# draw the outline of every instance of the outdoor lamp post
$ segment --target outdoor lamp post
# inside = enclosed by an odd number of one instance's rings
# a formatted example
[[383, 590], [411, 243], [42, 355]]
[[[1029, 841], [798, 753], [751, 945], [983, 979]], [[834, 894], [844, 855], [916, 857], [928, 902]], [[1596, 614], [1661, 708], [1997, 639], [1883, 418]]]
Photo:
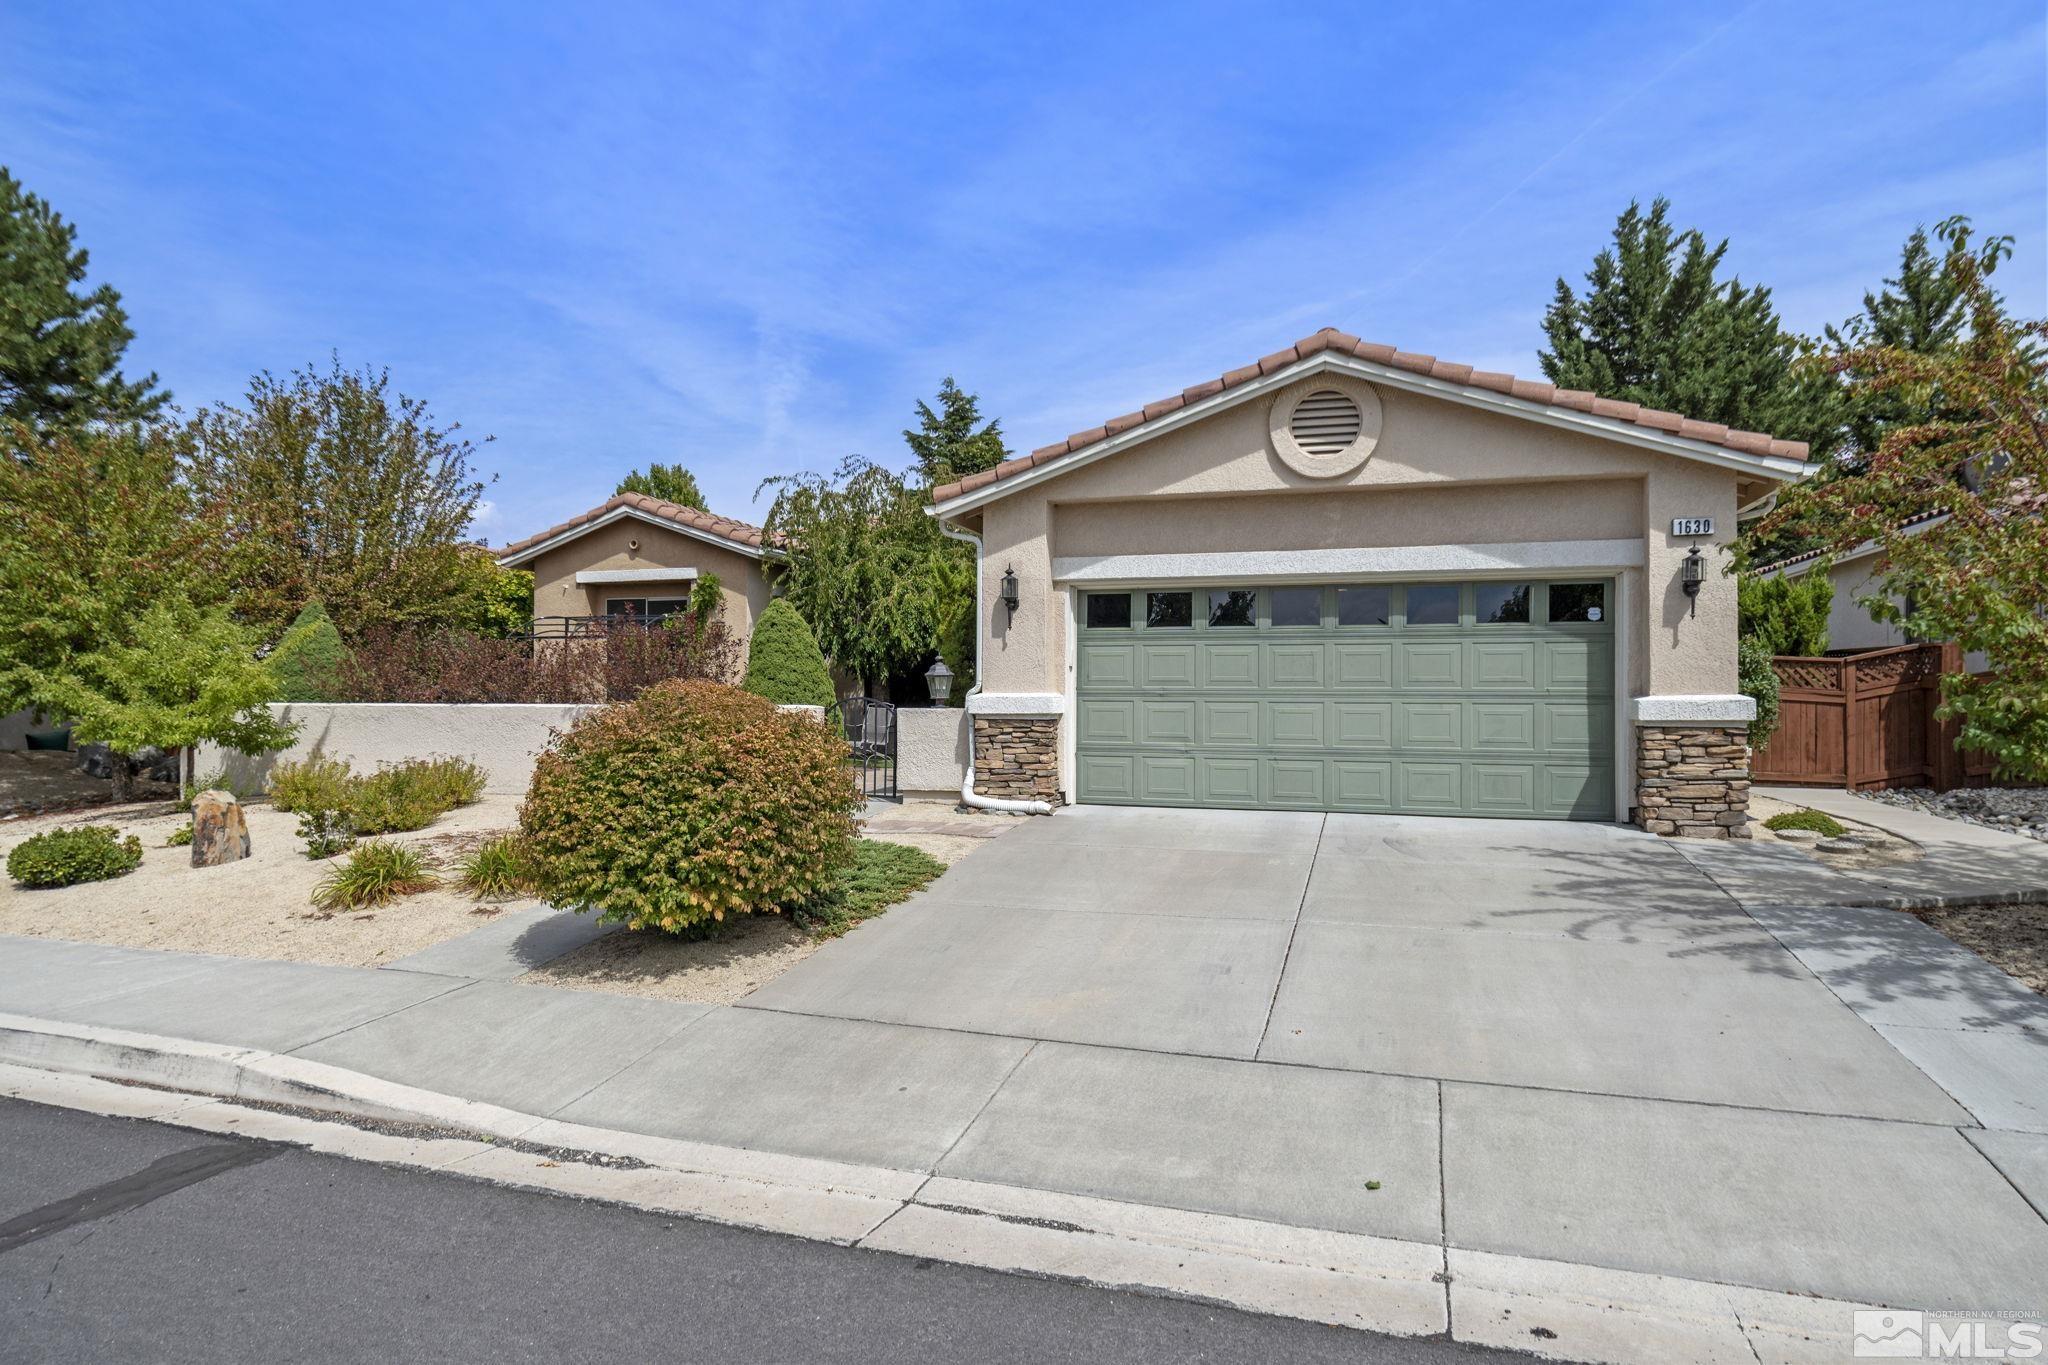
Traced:
[[932, 705], [941, 707], [947, 704], [954, 675], [941, 658], [926, 672], [925, 677]]
[[1704, 559], [1698, 546], [1694, 544], [1682, 564], [1681, 585], [1684, 593], [1691, 602], [1691, 613], [1696, 616], [1697, 598], [1704, 580]]

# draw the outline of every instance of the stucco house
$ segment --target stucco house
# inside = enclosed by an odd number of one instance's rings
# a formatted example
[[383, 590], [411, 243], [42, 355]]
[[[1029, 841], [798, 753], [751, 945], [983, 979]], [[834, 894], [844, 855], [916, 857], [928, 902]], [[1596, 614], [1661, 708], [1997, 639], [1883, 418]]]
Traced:
[[1068, 802], [1634, 821], [1657, 833], [1742, 838], [1747, 825], [1749, 700], [1737, 692], [1737, 585], [1721, 570], [1740, 515], [1808, 471], [1805, 445], [1407, 353], [1327, 329], [1277, 353], [933, 493], [933, 512], [952, 533], [980, 544], [979, 689], [970, 699], [977, 794]]
[[542, 532], [512, 543], [497, 553], [501, 565], [531, 569], [534, 575], [534, 613], [537, 632], [573, 631], [578, 623], [601, 617], [655, 620], [685, 608], [697, 579], [716, 574], [721, 591], [723, 624], [744, 645], [755, 620], [770, 600], [768, 571], [780, 554], [759, 527], [636, 493], [624, 493]]

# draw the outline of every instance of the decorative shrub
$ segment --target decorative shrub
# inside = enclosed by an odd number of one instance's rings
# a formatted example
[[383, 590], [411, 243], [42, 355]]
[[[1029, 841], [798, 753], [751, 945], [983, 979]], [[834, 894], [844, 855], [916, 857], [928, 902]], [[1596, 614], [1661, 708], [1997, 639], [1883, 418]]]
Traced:
[[285, 702], [321, 702], [341, 700], [340, 671], [349, 654], [339, 632], [320, 602], [312, 601], [303, 608], [264, 663], [277, 684], [277, 700]]
[[462, 858], [458, 864], [458, 883], [476, 899], [501, 899], [533, 891], [533, 877], [523, 843], [517, 835], [509, 834], [490, 839]]
[[1796, 830], [1809, 830], [1830, 838], [1846, 833], [1845, 826], [1824, 812], [1809, 809], [1778, 813], [1764, 821], [1765, 826], [1773, 831]]
[[357, 835], [353, 819], [346, 810], [321, 808], [303, 808], [296, 831], [306, 844], [306, 857], [316, 860], [328, 858], [355, 846]]
[[846, 768], [843, 742], [832, 731], [801, 714], [779, 712], [766, 700], [731, 687], [705, 682], [671, 682], [652, 687], [639, 700], [586, 714], [542, 753], [520, 817], [537, 893], [557, 906], [595, 912], [633, 927], [678, 932], [734, 914], [781, 911], [817, 896], [852, 858], [860, 796]]
[[193, 842], [194, 834], [194, 825], [189, 821], [183, 825], [173, 830], [165, 840], [163, 846], [167, 848], [189, 846]]
[[393, 627], [368, 629], [342, 667], [340, 684], [347, 700], [364, 702], [577, 703], [630, 699], [659, 681], [697, 678], [726, 681], [737, 673], [738, 649], [720, 622], [672, 616], [657, 624], [578, 623], [574, 638], [504, 639], [459, 632], [425, 633]]
[[55, 830], [31, 837], [11, 851], [7, 861], [8, 875], [17, 883], [30, 888], [50, 888], [108, 879], [130, 873], [142, 860], [142, 844], [137, 836], [122, 837], [113, 826], [83, 826]]
[[1738, 644], [1738, 686], [1741, 693], [1755, 700], [1756, 714], [1748, 728], [1748, 737], [1752, 748], [1762, 748], [1775, 730], [1780, 715], [1780, 683], [1773, 665], [1771, 652], [1755, 639], [1741, 639]]
[[1768, 655], [1815, 656], [1825, 653], [1829, 644], [1829, 616], [1835, 590], [1823, 563], [1798, 577], [1775, 576], [1766, 579], [1747, 575], [1738, 580], [1739, 631], [1743, 638], [1756, 640]]
[[274, 808], [286, 812], [346, 809], [355, 781], [350, 765], [346, 760], [328, 757], [315, 753], [300, 761], [279, 763], [271, 771], [269, 778], [269, 795]]
[[332, 869], [316, 887], [312, 897], [314, 905], [329, 911], [348, 908], [364, 908], [385, 904], [399, 896], [429, 890], [439, 882], [428, 870], [423, 856], [417, 849], [385, 841], [371, 841], [358, 846], [346, 862]]
[[384, 766], [372, 775], [355, 779], [344, 808], [352, 818], [356, 834], [371, 835], [422, 829], [454, 807], [475, 803], [482, 795], [486, 778], [480, 767], [460, 758], [437, 758]]
[[819, 937], [836, 937], [903, 900], [943, 873], [946, 866], [925, 852], [909, 846], [884, 841], [861, 839], [856, 842], [854, 858], [819, 894], [799, 907], [794, 917], [800, 925]]
[[830, 706], [836, 700], [828, 670], [811, 629], [800, 614], [787, 601], [778, 599], [769, 605], [753, 627], [744, 689], [776, 703]]

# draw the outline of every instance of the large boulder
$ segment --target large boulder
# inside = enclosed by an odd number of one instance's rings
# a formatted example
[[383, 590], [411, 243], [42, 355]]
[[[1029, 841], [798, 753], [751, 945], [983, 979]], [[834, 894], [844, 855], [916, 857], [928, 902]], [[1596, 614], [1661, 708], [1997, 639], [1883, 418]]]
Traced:
[[227, 791], [208, 790], [197, 795], [192, 802], [193, 835], [191, 845], [191, 864], [195, 867], [217, 866], [247, 857], [250, 851], [250, 838], [243, 810], [237, 798]]

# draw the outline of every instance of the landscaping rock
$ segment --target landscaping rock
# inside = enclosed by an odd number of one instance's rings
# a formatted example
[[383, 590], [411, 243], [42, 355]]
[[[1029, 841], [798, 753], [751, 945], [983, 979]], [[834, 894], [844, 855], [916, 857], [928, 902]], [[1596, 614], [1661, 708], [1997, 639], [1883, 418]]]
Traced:
[[250, 852], [250, 837], [242, 808], [236, 797], [227, 791], [210, 790], [197, 794], [192, 805], [191, 865], [195, 867], [216, 866], [246, 858]]
[[2048, 788], [1963, 788], [1943, 794], [1918, 788], [1861, 792], [1860, 797], [1897, 807], [1918, 810], [2048, 842]]
[[1867, 851], [1867, 845], [1861, 840], [1852, 840], [1844, 837], [1822, 839], [1813, 846], [1819, 851], [1831, 853], [1858, 853]]
[[1792, 828], [1773, 832], [1779, 840], [1802, 844], [1811, 844], [1819, 842], [1824, 836], [1818, 831], [1807, 829]]

